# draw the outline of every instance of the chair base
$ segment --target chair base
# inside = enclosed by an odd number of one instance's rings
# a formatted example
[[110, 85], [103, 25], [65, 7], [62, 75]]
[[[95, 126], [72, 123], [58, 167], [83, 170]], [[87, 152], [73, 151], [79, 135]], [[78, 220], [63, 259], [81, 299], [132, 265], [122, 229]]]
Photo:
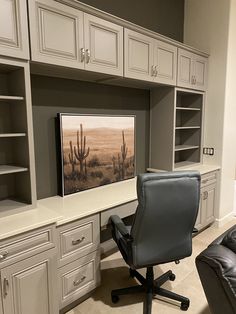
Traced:
[[190, 303], [189, 299], [183, 296], [177, 294], [171, 291], [161, 288], [162, 285], [168, 280], [175, 281], [175, 275], [170, 271], [165, 273], [156, 279], [154, 281], [153, 267], [147, 267], [146, 278], [145, 278], [139, 273], [136, 270], [130, 269], [130, 276], [134, 278], [134, 277], [139, 281], [141, 285], [134, 286], [121, 289], [112, 290], [111, 294], [112, 302], [117, 304], [120, 295], [140, 293], [146, 293], [146, 298], [144, 308], [144, 314], [151, 314], [152, 302], [153, 295], [158, 295], [172, 299], [181, 302], [180, 309], [187, 312]]

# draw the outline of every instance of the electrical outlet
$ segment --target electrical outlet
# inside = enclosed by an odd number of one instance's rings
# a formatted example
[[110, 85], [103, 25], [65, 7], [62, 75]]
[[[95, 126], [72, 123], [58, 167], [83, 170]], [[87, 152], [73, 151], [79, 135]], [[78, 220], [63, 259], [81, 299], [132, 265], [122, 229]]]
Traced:
[[203, 153], [204, 155], [208, 155], [213, 156], [214, 154], [214, 148], [204, 147], [203, 149]]

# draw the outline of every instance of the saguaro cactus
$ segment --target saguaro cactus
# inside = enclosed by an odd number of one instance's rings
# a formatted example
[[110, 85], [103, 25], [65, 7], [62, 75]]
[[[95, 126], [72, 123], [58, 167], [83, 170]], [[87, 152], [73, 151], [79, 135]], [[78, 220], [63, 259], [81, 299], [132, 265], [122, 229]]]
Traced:
[[122, 132], [122, 142], [123, 142], [121, 146], [121, 155], [122, 171], [122, 179], [126, 178], [125, 177], [125, 162], [127, 155], [128, 150], [125, 140], [124, 129]]
[[70, 165], [71, 163], [72, 169], [72, 175], [74, 174], [75, 170], [76, 160], [74, 156], [73, 150], [72, 141], [70, 141], [70, 153], [68, 154]]
[[90, 150], [89, 146], [86, 150], [86, 136], [83, 135], [83, 126], [84, 125], [80, 124], [80, 131], [81, 132], [77, 131], [77, 147], [74, 146], [74, 153], [77, 160], [79, 161], [80, 165], [80, 173], [83, 174], [84, 172], [84, 160], [88, 157]]

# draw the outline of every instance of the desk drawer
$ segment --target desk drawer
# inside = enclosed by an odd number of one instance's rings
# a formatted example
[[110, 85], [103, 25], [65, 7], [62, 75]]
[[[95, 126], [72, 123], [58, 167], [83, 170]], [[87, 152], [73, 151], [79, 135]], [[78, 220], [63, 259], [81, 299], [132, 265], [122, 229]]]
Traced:
[[95, 288], [99, 285], [100, 281], [100, 258], [99, 253], [100, 252], [96, 251], [63, 267], [59, 271], [60, 295], [60, 308], [62, 308], [76, 300]]
[[215, 171], [216, 172], [212, 172], [202, 175], [201, 178], [201, 188], [202, 188], [209, 185], [216, 183], [217, 179], [217, 172]]
[[99, 225], [99, 215], [97, 214], [77, 221], [72, 223], [67, 224], [58, 228], [58, 236], [60, 256], [60, 266], [65, 264], [94, 251], [98, 248], [100, 242]]
[[123, 218], [131, 215], [135, 213], [138, 203], [138, 201], [136, 200], [119, 206], [114, 207], [105, 211], [101, 212], [101, 227], [105, 227], [109, 222], [109, 219], [111, 215], [117, 215], [121, 218]]
[[53, 226], [47, 226], [47, 227], [31, 232], [16, 237], [10, 238], [6, 240], [0, 242], [0, 266], [6, 266], [6, 264], [12, 263], [23, 259], [40, 252], [47, 249], [55, 247], [53, 236], [53, 230], [55, 230]]

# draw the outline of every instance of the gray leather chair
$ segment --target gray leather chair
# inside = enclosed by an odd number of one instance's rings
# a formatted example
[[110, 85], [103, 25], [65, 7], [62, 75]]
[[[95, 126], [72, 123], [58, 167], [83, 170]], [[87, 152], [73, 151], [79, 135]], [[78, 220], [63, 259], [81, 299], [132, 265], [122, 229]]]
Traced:
[[[192, 251], [192, 234], [198, 212], [199, 202], [199, 196], [200, 176], [198, 172], [174, 172], [150, 173], [138, 175], [137, 182], [138, 205], [132, 226], [126, 226], [120, 218], [116, 215], [111, 216], [112, 230], [113, 239], [115, 240], [124, 259], [130, 268], [130, 275], [136, 278], [142, 284], [127, 288], [114, 290], [111, 292], [112, 302], [115, 303], [119, 301], [119, 295], [142, 292], [146, 293], [144, 308], [144, 313], [151, 314], [152, 298], [155, 294], [180, 301], [182, 310], [187, 310], [189, 306], [189, 299], [162, 288], [160, 287], [168, 280], [174, 280], [175, 276], [171, 270], [154, 280], [153, 266], [174, 261], [179, 264], [179, 260], [191, 255]], [[147, 268], [146, 277], [145, 279], [136, 269]]]

